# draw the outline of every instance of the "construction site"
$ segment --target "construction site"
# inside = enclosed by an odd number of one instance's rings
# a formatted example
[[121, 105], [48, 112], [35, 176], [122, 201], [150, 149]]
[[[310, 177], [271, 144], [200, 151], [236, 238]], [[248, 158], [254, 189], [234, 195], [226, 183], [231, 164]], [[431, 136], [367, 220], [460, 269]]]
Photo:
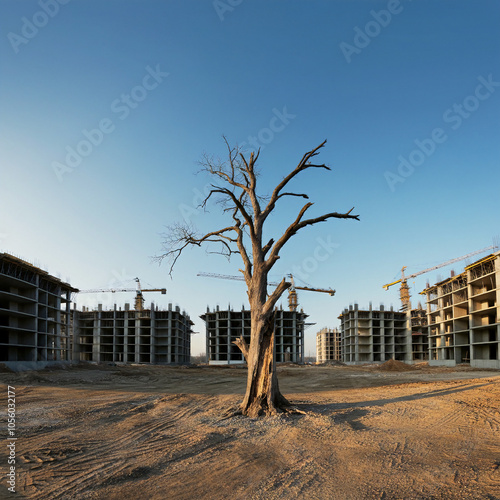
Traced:
[[[152, 302], [146, 309], [144, 295], [150, 293], [166, 293], [166, 288], [142, 288], [139, 279], [135, 279], [137, 288], [80, 290], [22, 259], [5, 253], [0, 255], [0, 362], [30, 368], [56, 362], [188, 364], [191, 358], [191, 337], [194, 324], [187, 312], [171, 304], [162, 310]], [[356, 304], [346, 307], [338, 317], [339, 328], [324, 327], [316, 335], [316, 362], [321, 363], [329, 361], [341, 361], [347, 364], [379, 363], [394, 360], [410, 364], [425, 362], [438, 366], [453, 366], [464, 363], [480, 368], [500, 369], [500, 252], [496, 251], [466, 266], [463, 271], [433, 285], [428, 284], [421, 293], [426, 302], [426, 307], [412, 308], [408, 284], [409, 279], [494, 248], [490, 247], [407, 276], [403, 266], [401, 279], [383, 286], [385, 290], [394, 285], [400, 284], [401, 310], [386, 306], [361, 308]], [[206, 348], [206, 362], [211, 365], [244, 364], [244, 357], [235, 342], [240, 336], [250, 343], [250, 310], [243, 307], [239, 310], [206, 307], [206, 312], [199, 317], [205, 322]], [[288, 292], [288, 310], [278, 307], [275, 316], [275, 354], [277, 362], [304, 363], [305, 330], [315, 324], [306, 322], [308, 314], [298, 307], [298, 291], [317, 292], [334, 295], [336, 290], [297, 286], [292, 275]], [[106, 293], [135, 292], [134, 306], [126, 303], [108, 308], [99, 307], [77, 309], [74, 300], [77, 294]], [[204, 273], [199, 273], [203, 276], [241, 281], [241, 277]]]
[[[367, 309], [360, 309], [357, 303], [346, 308], [340, 316], [341, 360], [348, 364], [358, 364], [384, 362], [392, 359], [410, 364], [425, 362], [437, 366], [454, 366], [465, 362], [473, 367], [500, 369], [500, 289], [498, 285], [500, 277], [500, 252], [493, 253], [466, 266], [464, 271], [457, 275], [452, 271], [450, 277], [431, 286], [428, 284], [420, 294], [425, 296], [427, 306], [424, 310], [419, 302], [417, 309], [412, 308], [408, 284], [409, 279], [471, 257], [478, 253], [497, 248], [492, 246], [405, 277], [403, 266], [401, 279], [383, 286], [386, 290], [393, 285], [400, 284], [401, 311], [386, 310], [382, 304], [378, 310], [373, 309], [371, 303]], [[323, 334], [318, 332], [318, 338]]]
[[[317, 366], [304, 363], [305, 333], [314, 324], [300, 307], [296, 283], [288, 289], [288, 309], [278, 308], [275, 315], [276, 361], [280, 387], [296, 413], [258, 420], [237, 415], [247, 378], [243, 356], [234, 342], [241, 337], [249, 341], [252, 312], [247, 308], [209, 308], [201, 315], [206, 327], [207, 363], [189, 364], [193, 320], [177, 306], [145, 305], [145, 294], [163, 294], [163, 288], [143, 288], [136, 278], [136, 288], [79, 290], [26, 261], [7, 254], [0, 254], [0, 379], [5, 386], [15, 387], [21, 415], [16, 445], [18, 478], [17, 489], [25, 498], [166, 498], [229, 498], [332, 498], [332, 491], [341, 498], [497, 498], [500, 493], [500, 470], [498, 462], [499, 401], [499, 251], [467, 265], [463, 271], [422, 290], [427, 308], [412, 308], [406, 280], [401, 280], [402, 309], [352, 305], [340, 312], [340, 328], [323, 328], [316, 334]], [[77, 293], [121, 293], [135, 294], [134, 304], [77, 308], [74, 301]], [[309, 292], [336, 293], [332, 290], [303, 287]], [[8, 490], [0, 483], [0, 495]]]
[[[144, 293], [153, 292], [166, 293], [166, 288], [143, 289], [136, 277], [136, 288], [126, 289], [101, 289], [79, 290], [26, 261], [4, 253], [0, 255], [0, 362], [15, 369], [36, 369], [57, 363], [84, 362], [105, 363], [190, 364], [192, 323], [188, 314], [170, 303], [165, 311], [152, 303], [150, 308], [145, 308]], [[123, 307], [115, 305], [109, 309], [104, 309], [101, 304], [93, 310], [84, 307], [80, 310], [76, 309], [74, 300], [77, 293], [114, 293], [119, 292], [135, 293], [133, 308], [126, 302]]]

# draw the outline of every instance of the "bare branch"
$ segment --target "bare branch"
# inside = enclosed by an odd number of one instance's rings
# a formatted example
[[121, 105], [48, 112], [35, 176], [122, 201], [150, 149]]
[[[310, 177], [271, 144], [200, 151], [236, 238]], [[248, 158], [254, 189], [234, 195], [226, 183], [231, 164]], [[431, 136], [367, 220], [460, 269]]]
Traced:
[[347, 219], [354, 219], [359, 221], [359, 215], [350, 215], [354, 207], [345, 213], [332, 212], [315, 218], [303, 220], [302, 219], [305, 213], [314, 203], [309, 202], [303, 206], [295, 220], [295, 221], [290, 224], [281, 237], [275, 244], [272, 249], [269, 257], [266, 262], [266, 267], [269, 271], [279, 258], [279, 253], [281, 249], [293, 235], [295, 235], [298, 231], [304, 227], [325, 221], [330, 218]]
[[241, 220], [237, 216], [238, 211], [235, 207], [232, 216], [235, 222], [235, 230], [237, 234], [236, 242], [238, 249], [243, 261], [245, 270], [242, 272], [248, 285], [252, 276], [252, 264], [249, 257], [243, 240], [244, 234], [243, 229], [247, 224], [246, 222], [242, 224]]
[[205, 240], [205, 242], [217, 243], [221, 243], [221, 251], [211, 251], [207, 250], [206, 252], [209, 254], [216, 254], [223, 255], [229, 259], [232, 254], [236, 254], [240, 253], [236, 250], [232, 249], [228, 243], [222, 239], [218, 238], [213, 238]]
[[247, 187], [236, 177], [241, 173], [242, 169], [238, 164], [237, 159], [241, 153], [238, 147], [231, 148], [225, 136], [222, 137], [226, 145], [228, 152], [228, 160], [225, 162], [215, 157], [204, 154], [202, 156], [201, 167], [201, 171], [205, 171], [210, 174], [218, 177], [229, 184], [244, 190]]
[[251, 216], [246, 209], [243, 200], [246, 192], [243, 192], [238, 199], [236, 196], [230, 189], [213, 185], [213, 188], [202, 203], [201, 206], [204, 207], [208, 201], [211, 196], [215, 193], [226, 195], [232, 201], [239, 212], [241, 213], [245, 220], [247, 225], [251, 228], [251, 231], [253, 231], [253, 220]]
[[243, 355], [246, 362], [248, 362], [248, 359], [249, 347], [243, 336], [240, 336], [238, 339], [232, 342], [234, 344], [240, 349]]
[[[259, 198], [256, 193], [256, 178], [255, 165], [260, 153], [260, 147], [257, 153], [251, 152], [250, 157], [248, 163], [243, 154], [240, 153], [241, 160], [245, 166], [245, 170], [248, 177], [246, 175], [247, 185], [248, 187], [247, 192], [249, 196], [251, 201], [254, 214], [254, 224], [257, 223], [259, 217], [261, 212], [261, 208], [259, 202]], [[254, 231], [258, 232], [257, 227]]]
[[230, 258], [230, 255], [238, 252], [231, 248], [230, 243], [237, 243], [237, 238], [231, 237], [226, 234], [232, 231], [238, 232], [236, 226], [230, 226], [219, 230], [213, 231], [202, 236], [197, 236], [193, 228], [186, 225], [177, 225], [179, 224], [168, 227], [165, 236], [164, 246], [165, 252], [153, 259], [160, 263], [165, 259], [171, 259], [169, 274], [171, 275], [174, 267], [178, 259], [184, 250], [190, 246], [200, 246], [204, 243], [221, 243], [222, 247], [222, 251], [212, 253], [218, 253]]
[[312, 225], [326, 220], [330, 218], [347, 219], [354, 219], [359, 221], [359, 215], [350, 215], [354, 207], [345, 213], [340, 213], [334, 212], [317, 217], [313, 219], [308, 219], [300, 222], [298, 229], [299, 229], [308, 225]]
[[270, 249], [274, 243], [274, 239], [272, 238], [271, 238], [268, 243], [264, 246], [262, 250], [263, 250], [263, 255], [265, 256]]
[[309, 196], [306, 194], [293, 193], [285, 192], [286, 193], [282, 193], [276, 197], [279, 199], [282, 197], [287, 196], [292, 196], [301, 197], [307, 199], [309, 199]]
[[277, 302], [281, 296], [292, 284], [283, 279], [278, 285], [268, 298], [264, 306], [264, 314], [270, 313], [274, 308]]
[[323, 168], [330, 171], [330, 168], [324, 164], [318, 165], [309, 163], [309, 160], [313, 157], [319, 154], [319, 150], [326, 144], [326, 139], [318, 146], [304, 155], [299, 163], [292, 172], [289, 173], [275, 188], [267, 205], [262, 213], [262, 223], [264, 221], [274, 208], [282, 190], [291, 180], [301, 172], [309, 168]]

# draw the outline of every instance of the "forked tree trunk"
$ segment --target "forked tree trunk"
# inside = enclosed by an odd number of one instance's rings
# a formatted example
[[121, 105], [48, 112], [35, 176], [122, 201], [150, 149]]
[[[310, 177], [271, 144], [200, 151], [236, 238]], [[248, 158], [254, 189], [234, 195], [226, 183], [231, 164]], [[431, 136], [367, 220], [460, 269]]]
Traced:
[[274, 348], [274, 314], [269, 318], [260, 318], [252, 314], [251, 341], [247, 353], [242, 349], [248, 364], [248, 372], [246, 393], [241, 408], [243, 415], [254, 417], [265, 415], [275, 415], [290, 405], [286, 398], [282, 395], [279, 389], [276, 367]]

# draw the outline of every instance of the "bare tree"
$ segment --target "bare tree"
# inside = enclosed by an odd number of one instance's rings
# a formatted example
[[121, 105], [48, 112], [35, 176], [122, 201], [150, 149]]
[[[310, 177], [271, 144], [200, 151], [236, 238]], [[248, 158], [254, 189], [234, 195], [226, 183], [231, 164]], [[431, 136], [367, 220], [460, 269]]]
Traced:
[[201, 206], [205, 207], [209, 199], [213, 197], [222, 203], [224, 212], [230, 214], [232, 221], [228, 226], [199, 236], [189, 225], [177, 225], [169, 227], [164, 239], [164, 252], [157, 258], [161, 261], [165, 258], [170, 259], [170, 273], [185, 248], [193, 245], [200, 246], [206, 243], [216, 243], [222, 245], [218, 252], [230, 258], [232, 254], [239, 254], [243, 262], [242, 273], [246, 283], [251, 312], [251, 334], [249, 346], [242, 336], [235, 343], [243, 353], [248, 366], [248, 372], [246, 392], [241, 408], [242, 414], [252, 417], [263, 415], [272, 415], [284, 410], [290, 404], [280, 392], [275, 364], [274, 347], [274, 329], [275, 307], [280, 297], [292, 285], [284, 279], [268, 296], [268, 274], [280, 257], [280, 252], [287, 242], [301, 229], [332, 218], [359, 220], [358, 215], [351, 215], [352, 209], [345, 213], [332, 212], [313, 218], [303, 218], [313, 203], [309, 202], [302, 206], [295, 218], [276, 241], [272, 238], [264, 244], [263, 239], [264, 224], [280, 199], [287, 197], [298, 197], [308, 199], [307, 194], [284, 191], [288, 184], [302, 171], [315, 168], [330, 170], [326, 165], [312, 163], [313, 159], [325, 145], [326, 141], [304, 155], [296, 167], [275, 187], [270, 196], [263, 198], [257, 194], [257, 175], [256, 164], [260, 151], [253, 152], [247, 157], [236, 147], [232, 148], [224, 137], [228, 152], [228, 159], [224, 162], [205, 155], [201, 163], [204, 170], [217, 179]]

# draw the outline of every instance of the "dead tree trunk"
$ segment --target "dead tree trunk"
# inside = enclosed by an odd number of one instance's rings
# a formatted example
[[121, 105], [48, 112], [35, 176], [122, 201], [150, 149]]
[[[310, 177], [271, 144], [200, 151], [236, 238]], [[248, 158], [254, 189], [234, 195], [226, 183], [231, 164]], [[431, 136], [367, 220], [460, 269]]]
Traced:
[[275, 316], [274, 312], [268, 319], [260, 317], [252, 312], [251, 340], [247, 358], [248, 369], [246, 393], [240, 409], [245, 416], [256, 417], [263, 415], [275, 415], [288, 406], [290, 402], [280, 393], [276, 369], [275, 352], [275, 334], [274, 330]]

